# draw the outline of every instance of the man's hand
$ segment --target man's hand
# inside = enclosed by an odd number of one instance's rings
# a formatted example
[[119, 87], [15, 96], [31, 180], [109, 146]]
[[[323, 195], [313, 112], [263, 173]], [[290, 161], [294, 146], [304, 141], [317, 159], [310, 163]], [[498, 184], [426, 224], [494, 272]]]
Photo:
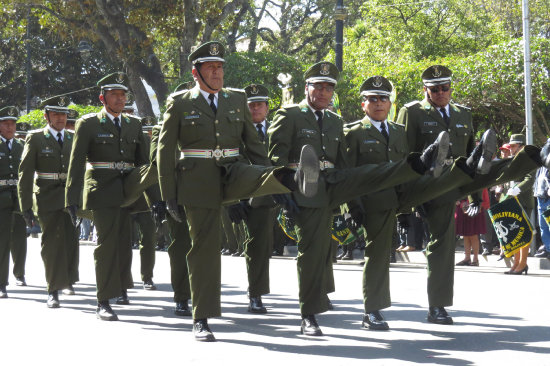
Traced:
[[475, 201], [470, 203], [465, 213], [469, 216], [472, 217], [477, 216], [481, 211], [481, 202], [477, 201]]
[[166, 202], [167, 210], [174, 220], [181, 223], [182, 221], [182, 217], [180, 214], [180, 209], [177, 203], [176, 199], [171, 199], [167, 201]]
[[26, 223], [26, 226], [30, 228], [32, 228], [35, 224], [35, 217], [33, 212], [32, 209], [27, 209], [27, 210], [23, 212], [23, 217]]
[[72, 224], [76, 227], [78, 226], [78, 218], [76, 213], [78, 208], [78, 206], [76, 205], [71, 205], [66, 207], [67, 211], [70, 216]]
[[506, 194], [508, 196], [517, 196], [521, 193], [521, 189], [519, 187], [515, 186], [509, 189], [508, 190]]
[[280, 205], [285, 211], [285, 212], [287, 216], [291, 216], [300, 212], [300, 210], [293, 198], [292, 198], [290, 194], [273, 194], [272, 197], [276, 204]]

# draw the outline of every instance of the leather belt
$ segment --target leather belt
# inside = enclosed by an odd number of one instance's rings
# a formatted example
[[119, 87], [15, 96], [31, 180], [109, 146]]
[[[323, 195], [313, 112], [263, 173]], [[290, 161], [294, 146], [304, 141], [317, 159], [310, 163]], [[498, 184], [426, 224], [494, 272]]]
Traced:
[[[335, 166], [332, 162], [325, 160], [320, 160], [319, 163], [320, 170], [323, 171], [330, 168], [334, 168]], [[290, 163], [286, 166], [289, 168], [293, 169], [297, 169], [299, 164], [297, 163]]]
[[216, 150], [208, 149], [182, 149], [180, 158], [207, 158], [205, 159], [213, 158], [217, 159], [231, 157], [235, 157], [239, 156], [239, 148], [234, 148], [230, 149], [214, 149]]
[[4, 180], [0, 180], [0, 186], [16, 186], [18, 183], [18, 179], [6, 179]]
[[61, 180], [63, 181], [67, 179], [67, 173], [50, 173], [40, 172], [36, 172], [37, 178], [41, 179], [54, 180]]
[[126, 170], [130, 170], [134, 168], [134, 164], [121, 161], [119, 162], [88, 162], [88, 167], [91, 169], [109, 169], [122, 171]]

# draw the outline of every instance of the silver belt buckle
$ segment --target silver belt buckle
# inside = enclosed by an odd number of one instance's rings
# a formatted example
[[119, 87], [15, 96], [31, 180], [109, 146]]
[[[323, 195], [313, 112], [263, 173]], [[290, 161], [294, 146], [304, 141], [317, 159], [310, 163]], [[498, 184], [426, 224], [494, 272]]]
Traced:
[[115, 162], [114, 165], [115, 169], [119, 170], [123, 170], [124, 168], [124, 162]]
[[212, 151], [212, 154], [214, 158], [219, 159], [224, 156], [224, 154], [223, 150], [219, 149], [216, 149]]
[[8, 185], [16, 185], [17, 183], [17, 179], [8, 179], [7, 182]]
[[66, 180], [67, 178], [67, 174], [65, 173], [59, 173], [58, 175], [58, 179], [62, 180]]

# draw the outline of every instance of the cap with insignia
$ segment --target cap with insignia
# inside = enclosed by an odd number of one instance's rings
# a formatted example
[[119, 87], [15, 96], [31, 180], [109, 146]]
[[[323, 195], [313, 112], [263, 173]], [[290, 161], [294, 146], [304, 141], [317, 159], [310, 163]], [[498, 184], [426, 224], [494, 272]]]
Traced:
[[378, 75], [369, 78], [364, 81], [360, 88], [360, 95], [363, 96], [375, 95], [390, 96], [393, 89], [393, 87], [390, 81], [384, 77]]
[[21, 135], [26, 135], [31, 128], [31, 126], [29, 123], [23, 122], [19, 122], [21, 123], [16, 123], [16, 134]]
[[151, 116], [141, 117], [142, 130], [145, 131], [153, 130], [152, 129], [153, 127], [156, 123], [156, 118]]
[[525, 136], [522, 134], [512, 134], [510, 138], [509, 144], [518, 144], [525, 145]]
[[75, 123], [77, 118], [78, 118], [79, 114], [79, 112], [73, 109], [69, 109], [68, 115], [67, 118], [67, 123]]
[[6, 106], [8, 107], [1, 108], [0, 111], [0, 121], [9, 120], [18, 120], [19, 112], [18, 108], [14, 106]]
[[452, 71], [448, 68], [444, 66], [440, 65], [432, 65], [425, 70], [422, 74], [422, 78], [424, 86], [432, 86], [451, 83], [452, 77]]
[[255, 102], [261, 102], [263, 101], [268, 102], [269, 100], [269, 92], [267, 88], [262, 85], [258, 84], [251, 84], [244, 88], [247, 97], [247, 101], [250, 103]]
[[216, 41], [212, 41], [203, 44], [198, 47], [189, 55], [188, 60], [194, 65], [199, 63], [217, 61], [221, 62], [225, 62], [224, 58], [224, 47], [221, 43]]
[[129, 80], [126, 73], [122, 72], [117, 72], [110, 74], [101, 79], [97, 82], [97, 86], [101, 87], [101, 90], [121, 90], [128, 91]]
[[70, 99], [66, 96], [55, 96], [42, 100], [40, 107], [44, 109], [46, 112], [50, 111], [62, 113], [69, 113], [68, 105], [71, 103]]
[[322, 61], [311, 66], [305, 73], [304, 76], [306, 83], [313, 83], [326, 82], [334, 84], [337, 84], [337, 80], [339, 76], [339, 71], [337, 67], [333, 64], [326, 61]]

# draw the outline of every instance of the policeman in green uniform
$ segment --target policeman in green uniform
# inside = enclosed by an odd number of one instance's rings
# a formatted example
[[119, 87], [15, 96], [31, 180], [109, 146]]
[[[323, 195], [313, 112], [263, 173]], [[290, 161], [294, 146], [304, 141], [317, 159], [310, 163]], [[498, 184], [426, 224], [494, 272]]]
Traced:
[[319, 157], [321, 170], [318, 193], [312, 197], [306, 197], [294, 191], [292, 198], [299, 210], [287, 205], [287, 211], [293, 213], [297, 227], [298, 243], [298, 255], [297, 259], [300, 309], [302, 317], [301, 332], [306, 335], [316, 336], [323, 335], [314, 315], [329, 310], [327, 294], [334, 291], [334, 283], [332, 269], [331, 240], [332, 213], [333, 209], [343, 203], [376, 190], [392, 187], [420, 176], [435, 165], [438, 171], [441, 163], [438, 152], [447, 152], [444, 147], [440, 150], [436, 143], [423, 155], [413, 154], [398, 162], [375, 165], [365, 165], [347, 169], [346, 154], [346, 145], [341, 117], [327, 109], [333, 95], [339, 72], [335, 65], [329, 62], [322, 61], [309, 68], [305, 74], [305, 99], [297, 105], [286, 106], [277, 111], [268, 132], [269, 138], [269, 155], [274, 165], [292, 167], [296, 165], [299, 151], [304, 144], [311, 144]]
[[83, 208], [91, 210], [98, 235], [98, 245], [94, 252], [98, 303], [96, 314], [100, 320], [119, 320], [110, 306], [109, 300], [118, 296], [117, 303], [123, 304], [128, 303], [127, 289], [134, 287], [131, 272], [131, 248], [130, 241], [124, 239], [128, 210], [121, 208], [129, 196], [139, 197], [147, 185], [142, 179], [142, 173], [149, 168], [149, 161], [140, 121], [136, 118], [121, 113], [125, 105], [128, 79], [125, 73], [114, 73], [103, 78], [97, 83], [101, 88], [100, 100], [105, 106], [100, 112], [86, 115], [77, 121], [68, 174], [66, 193], [66, 203], [72, 218], [76, 222], [76, 213], [80, 200], [81, 189], [84, 183]]
[[[220, 316], [221, 270], [221, 235], [220, 212], [223, 204], [250, 197], [272, 194], [282, 194], [298, 188], [307, 194], [312, 194], [317, 187], [318, 169], [314, 152], [306, 147], [302, 156], [302, 164], [296, 174], [292, 169], [271, 167], [263, 146], [251, 121], [245, 93], [236, 89], [223, 88], [224, 47], [218, 42], [210, 42], [202, 45], [189, 55], [189, 60], [193, 65], [192, 73], [197, 86], [193, 89], [172, 94], [168, 100], [159, 142], [157, 163], [162, 197], [166, 202], [168, 211], [176, 221], [182, 221], [178, 205], [183, 206], [191, 238], [191, 248], [187, 255], [194, 319], [193, 330], [196, 341], [215, 341], [214, 336], [208, 326], [207, 318]], [[248, 158], [254, 165], [248, 164], [241, 154], [241, 145]], [[175, 158], [179, 149], [180, 159]]]
[[6, 287], [8, 285], [10, 248], [14, 264], [13, 272], [16, 278], [16, 286], [26, 286], [24, 275], [27, 243], [25, 222], [21, 214], [17, 195], [18, 171], [24, 144], [21, 140], [15, 138], [16, 123], [20, 111], [13, 105], [0, 109], [0, 234], [0, 281], [0, 298], [8, 298]]
[[[428, 321], [437, 324], [452, 324], [453, 321], [444, 308], [452, 305], [453, 295], [455, 238], [454, 216], [455, 202], [458, 198], [473, 194], [469, 210], [472, 215], [478, 213], [481, 201], [474, 193], [482, 188], [516, 179], [543, 165], [548, 166], [550, 162], [549, 154], [550, 145], [548, 141], [542, 149], [532, 146], [527, 146], [513, 159], [509, 159], [492, 162], [489, 154], [480, 158], [477, 170], [487, 174], [476, 176], [472, 183], [462, 186], [424, 204], [425, 218], [430, 229], [431, 240], [426, 249], [428, 265], [428, 300], [429, 304]], [[451, 102], [451, 90], [452, 71], [441, 65], [432, 65], [421, 74], [424, 85], [425, 100], [407, 103], [399, 112], [397, 123], [405, 125], [409, 148], [413, 151], [419, 151], [432, 142], [441, 131], [448, 131], [451, 145], [447, 161], [451, 163], [454, 158], [470, 155], [475, 145], [472, 124], [472, 115], [468, 108]], [[496, 138], [486, 131], [482, 139], [494, 140], [490, 143], [496, 145]]]
[[20, 206], [29, 227], [34, 219], [33, 211], [36, 212], [42, 229], [41, 246], [41, 255], [44, 263], [48, 294], [47, 305], [50, 309], [60, 307], [58, 291], [70, 288], [78, 279], [71, 276], [78, 273], [78, 269], [71, 268], [75, 254], [79, 250], [78, 243], [75, 239], [76, 228], [72, 225], [70, 216], [65, 210], [64, 193], [70, 155], [73, 139], [73, 134], [65, 129], [67, 117], [69, 110], [67, 106], [70, 102], [66, 96], [59, 96], [46, 99], [42, 103], [47, 126], [28, 135], [19, 170], [19, 183], [18, 187]]
[[66, 126], [65, 128], [70, 131], [74, 132], [75, 128], [76, 121], [79, 115], [79, 113], [77, 110], [69, 108], [69, 112], [67, 116], [67, 121]]

